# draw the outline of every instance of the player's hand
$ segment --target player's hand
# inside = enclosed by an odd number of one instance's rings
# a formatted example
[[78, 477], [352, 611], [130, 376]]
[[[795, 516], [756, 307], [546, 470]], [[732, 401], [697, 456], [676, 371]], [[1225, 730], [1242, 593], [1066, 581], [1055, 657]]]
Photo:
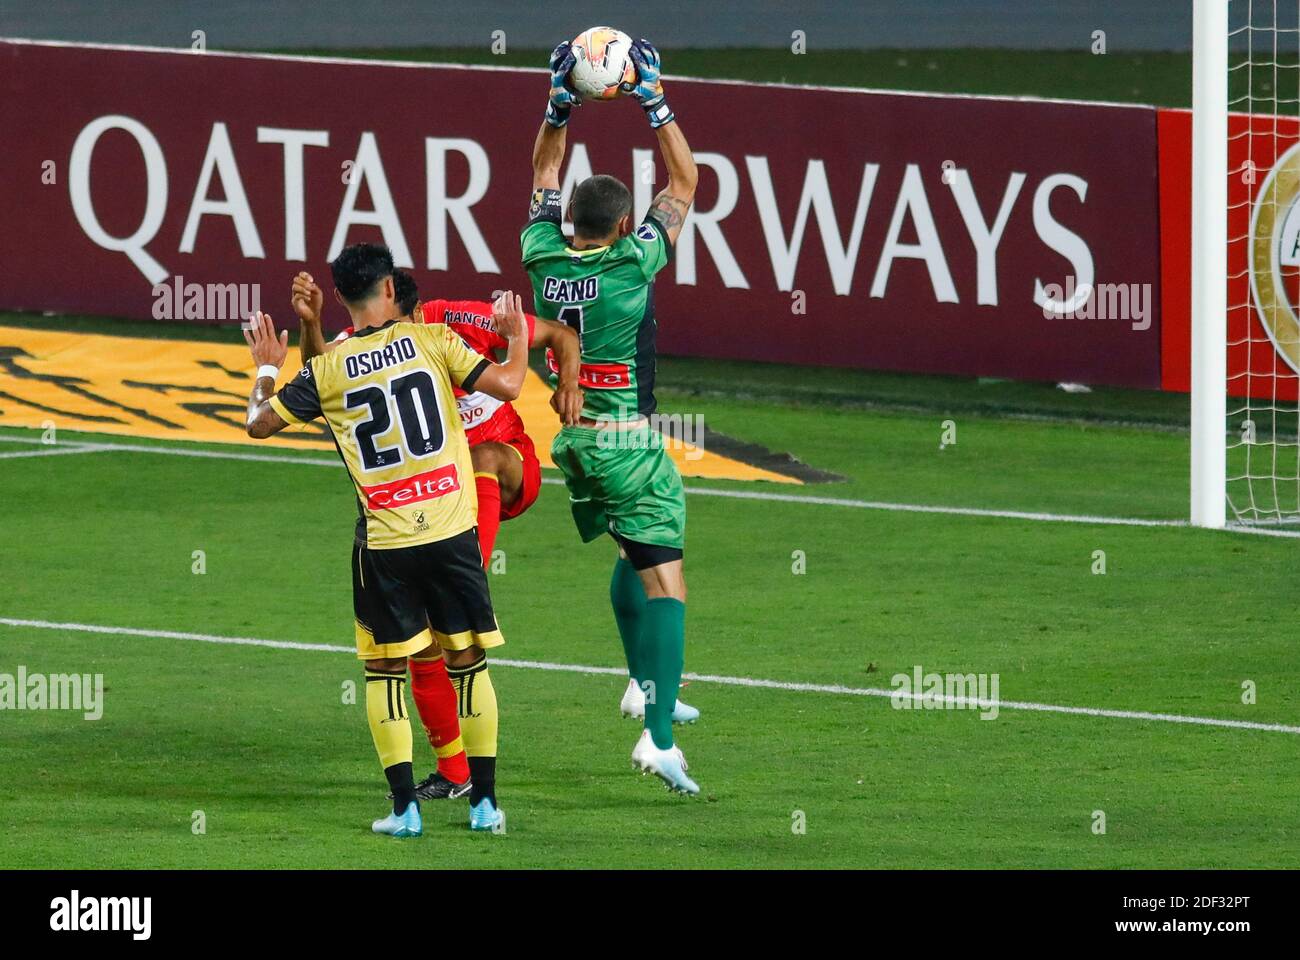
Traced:
[[571, 108], [581, 104], [581, 98], [572, 91], [568, 84], [568, 76], [576, 61], [569, 41], [565, 41], [556, 46], [550, 57], [549, 65], [551, 72], [549, 100], [546, 115], [546, 121], [556, 127], [562, 127], [567, 123]]
[[278, 368], [283, 367], [288, 351], [288, 330], [281, 331], [277, 337], [273, 321], [269, 315], [258, 311], [243, 328], [244, 337], [250, 349], [255, 366], [259, 367], [270, 364]]
[[296, 314], [303, 323], [319, 323], [322, 316], [324, 299], [322, 290], [314, 281], [310, 274], [300, 271], [295, 277], [292, 284], [291, 303]]
[[635, 84], [623, 83], [624, 92], [636, 99], [644, 108], [648, 103], [663, 96], [661, 72], [661, 57], [657, 50], [648, 40], [641, 38], [633, 42], [629, 52], [636, 68], [637, 80]]
[[497, 333], [508, 341], [521, 337], [527, 337], [527, 322], [522, 307], [522, 298], [510, 291], [503, 291], [493, 303], [493, 312], [492, 316]]
[[585, 398], [583, 390], [576, 382], [567, 382], [561, 381], [551, 396], [550, 403], [553, 410], [558, 414], [562, 424], [566, 426], [575, 426], [579, 424]]

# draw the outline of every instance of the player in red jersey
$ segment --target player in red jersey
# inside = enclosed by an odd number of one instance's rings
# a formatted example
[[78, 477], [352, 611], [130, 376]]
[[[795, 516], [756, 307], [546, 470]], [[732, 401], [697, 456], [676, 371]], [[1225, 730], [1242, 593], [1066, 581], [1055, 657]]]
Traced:
[[[478, 502], [477, 527], [484, 566], [489, 565], [501, 521], [519, 516], [538, 498], [542, 471], [531, 440], [515, 407], [478, 391], [467, 393], [455, 387], [456, 400], [470, 447]], [[427, 735], [437, 757], [437, 769], [417, 785], [417, 798], [424, 800], [455, 798], [469, 793], [470, 777], [465, 745], [461, 739], [458, 699], [437, 644], [410, 658], [410, 688]], [[439, 300], [420, 302], [415, 279], [400, 269], [393, 274], [396, 304], [406, 319], [426, 323], [445, 323], [475, 351], [495, 362], [497, 350], [506, 350], [508, 343], [494, 328], [491, 301]], [[553, 353], [547, 360], [559, 368], [560, 380], [550, 403], [566, 426], [578, 423], [584, 399], [579, 383], [580, 352], [577, 334], [568, 326], [526, 315], [531, 346], [544, 346]], [[308, 273], [300, 272], [292, 283], [292, 304], [300, 320], [300, 349], [304, 365], [311, 357], [328, 351], [352, 334], [350, 326], [329, 343], [325, 343], [320, 324], [324, 294]]]

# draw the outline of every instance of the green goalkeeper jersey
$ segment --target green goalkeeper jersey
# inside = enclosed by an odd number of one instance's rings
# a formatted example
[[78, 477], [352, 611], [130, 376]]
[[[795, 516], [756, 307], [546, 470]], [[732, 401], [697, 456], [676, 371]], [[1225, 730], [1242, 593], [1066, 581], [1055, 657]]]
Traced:
[[[572, 249], [560, 226], [559, 191], [535, 191], [529, 222], [522, 232], [522, 259], [533, 288], [536, 315], [570, 325], [579, 336], [582, 368], [580, 381], [585, 393], [583, 416], [599, 420], [628, 420], [654, 412], [655, 348], [656, 327], [653, 292], [654, 276], [668, 263], [672, 249], [661, 225], [651, 217], [613, 245], [582, 251]], [[547, 360], [554, 381], [559, 373], [549, 350]]]

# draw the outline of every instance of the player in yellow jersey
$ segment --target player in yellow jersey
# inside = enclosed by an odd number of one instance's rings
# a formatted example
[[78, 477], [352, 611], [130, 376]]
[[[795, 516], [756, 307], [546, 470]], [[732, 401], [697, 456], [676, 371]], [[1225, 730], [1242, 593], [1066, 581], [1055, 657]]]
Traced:
[[435, 642], [441, 647], [461, 704], [462, 731], [471, 770], [470, 829], [497, 830], [504, 822], [495, 794], [497, 705], [484, 650], [504, 643], [494, 615], [475, 528], [476, 506], [473, 465], [452, 388], [478, 390], [505, 402], [518, 398], [527, 370], [528, 333], [519, 297], [507, 292], [494, 304], [494, 321], [508, 344], [506, 361], [499, 365], [471, 350], [448, 326], [403, 323], [395, 297], [392, 256], [383, 245], [360, 244], [345, 248], [331, 264], [336, 296], [350, 313], [355, 333], [331, 352], [311, 358], [295, 378], [274, 394], [276, 379], [287, 354], [287, 330], [277, 336], [271, 318], [259, 312], [244, 333], [259, 369], [248, 405], [247, 433], [263, 439], [291, 425], [324, 417], [354, 485], [360, 514], [353, 554], [353, 589], [358, 657], [365, 662], [367, 714], [372, 736], [393, 795], [393, 813], [372, 825], [375, 832], [401, 837], [420, 835], [422, 828], [412, 771], [412, 734], [404, 703], [407, 659]]

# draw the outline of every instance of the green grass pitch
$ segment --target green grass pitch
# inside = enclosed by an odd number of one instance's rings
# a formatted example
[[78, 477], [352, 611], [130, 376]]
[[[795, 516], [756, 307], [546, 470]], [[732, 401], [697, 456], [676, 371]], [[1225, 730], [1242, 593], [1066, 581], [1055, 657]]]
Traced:
[[[464, 802], [425, 805], [426, 836], [413, 842], [371, 836], [367, 825], [386, 805], [362, 707], [342, 703], [344, 684], [361, 676], [351, 655], [0, 625], [0, 672], [103, 673], [106, 687], [102, 720], [58, 711], [0, 713], [6, 776], [0, 780], [0, 867], [1142, 867], [1298, 866], [1296, 734], [1002, 708], [994, 721], [973, 710], [894, 710], [887, 698], [691, 682], [684, 694], [704, 715], [679, 736], [704, 795], [681, 800], [629, 769], [636, 726], [618, 717], [619, 676], [497, 666], [494, 674], [502, 705], [500, 790], [507, 835], [469, 835]], [[885, 689], [896, 672], [998, 673], [1002, 700], [1300, 725], [1294, 678], [1294, 541], [1191, 529], [1064, 523], [692, 495], [689, 499], [687, 670], [699, 674]], [[351, 640], [348, 553], [354, 504], [341, 468], [110, 451], [0, 460], [6, 503], [0, 617], [349, 646]], [[1175, 430], [924, 411], [860, 410], [817, 396], [779, 403], [755, 390], [745, 400], [665, 389], [664, 408], [703, 415], [714, 430], [783, 450], [848, 478], [846, 483], [777, 491], [849, 499], [1142, 518], [1177, 518], [1186, 512], [1186, 437]], [[622, 655], [606, 600], [612, 546], [578, 542], [561, 487], [549, 484], [532, 512], [502, 527], [507, 570], [491, 582], [512, 660], [616, 668]], [[940, 451], [940, 421], [955, 418], [958, 443]], [[773, 491], [772, 486], [693, 482], [690, 487]], [[205, 551], [206, 574], [192, 574], [192, 551]], [[416, 727], [419, 773], [431, 756]], [[1106, 574], [1093, 574], [1095, 550], [1106, 551]], [[1254, 683], [1257, 703], [1242, 703], [1242, 682]], [[0, 454], [36, 449], [30, 444], [0, 443]], [[795, 550], [806, 556], [806, 573], [793, 573]]]
[[[679, 737], [704, 792], [697, 801], [671, 797], [627, 764], [637, 727], [618, 718], [619, 677], [500, 666], [493, 673], [502, 703], [501, 790], [506, 836], [470, 836], [463, 804], [425, 804], [426, 836], [414, 842], [372, 837], [367, 823], [384, 811], [383, 786], [361, 707], [342, 703], [343, 685], [361, 676], [351, 655], [0, 625], [0, 671], [102, 672], [107, 686], [102, 720], [61, 712], [0, 713], [0, 867], [1297, 867], [1296, 734], [1008, 709], [989, 722], [969, 710], [894, 710], [885, 698], [693, 682], [683, 694], [704, 716]], [[899, 512], [697, 495], [689, 496], [687, 669], [697, 674], [883, 689], [899, 671], [998, 673], [1003, 700], [1300, 725], [1294, 677], [1294, 541], [1192, 530]], [[0, 459], [5, 515], [0, 551], [0, 617], [349, 646], [351, 494], [341, 468], [118, 452]], [[659, 371], [667, 410], [704, 414], [713, 430], [789, 452], [847, 482], [778, 492], [861, 500], [1153, 519], [1184, 517], [1187, 503], [1186, 397], [1110, 390], [1081, 399], [1033, 385], [826, 371], [811, 379], [775, 367], [665, 359]], [[813, 51], [799, 58], [741, 51], [669, 51], [669, 74], [978, 93], [1028, 94], [1188, 105], [1189, 55], [990, 51]], [[536, 508], [501, 531], [508, 569], [491, 583], [508, 642], [500, 656], [537, 663], [617, 668], [622, 656], [605, 597], [612, 547], [578, 543], [560, 486], [547, 485]], [[347, 51], [343, 54], [541, 66], [545, 51]], [[3, 320], [102, 331], [99, 320], [7, 317]], [[940, 422], [955, 419], [958, 444], [939, 451]], [[207, 574], [192, 574], [192, 551], [205, 550]], [[179, 335], [150, 326], [118, 327], [140, 335]], [[693, 481], [691, 488], [771, 489]], [[418, 772], [430, 757], [416, 729]], [[1092, 573], [1096, 550], [1106, 553], [1106, 574]], [[0, 457], [33, 446], [0, 441]], [[806, 574], [792, 573], [795, 550], [806, 556]], [[181, 335], [226, 338], [230, 333], [188, 329]]]

